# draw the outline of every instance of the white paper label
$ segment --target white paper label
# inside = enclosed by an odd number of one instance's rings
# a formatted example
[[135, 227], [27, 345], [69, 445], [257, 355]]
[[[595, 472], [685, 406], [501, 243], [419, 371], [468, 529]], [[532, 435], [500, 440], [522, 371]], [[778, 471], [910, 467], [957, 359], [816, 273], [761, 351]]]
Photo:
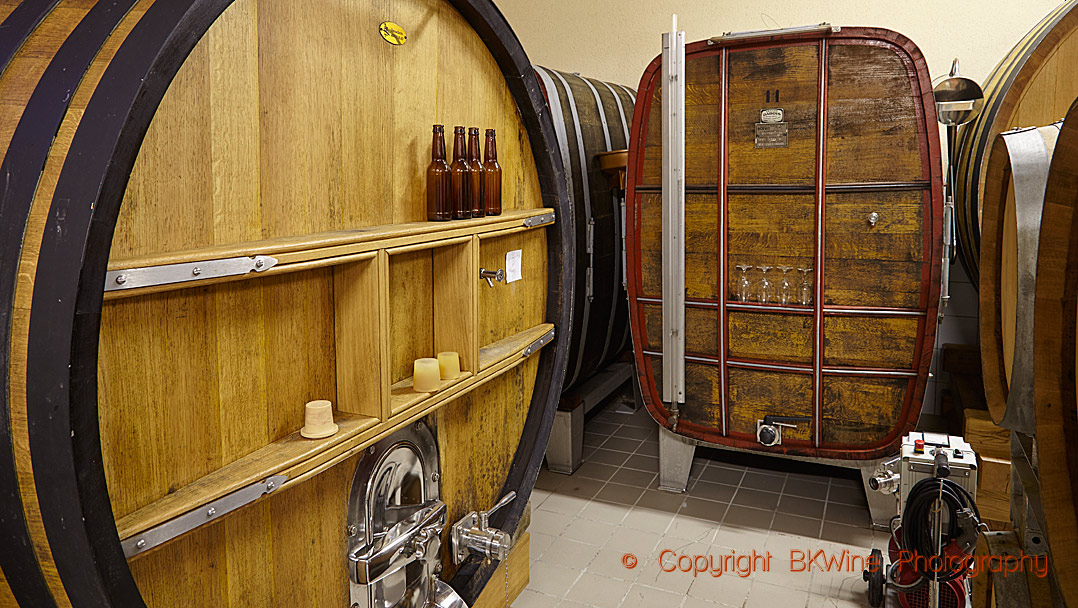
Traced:
[[521, 263], [522, 259], [522, 250], [514, 250], [506, 253], [506, 283], [511, 283], [522, 279]]

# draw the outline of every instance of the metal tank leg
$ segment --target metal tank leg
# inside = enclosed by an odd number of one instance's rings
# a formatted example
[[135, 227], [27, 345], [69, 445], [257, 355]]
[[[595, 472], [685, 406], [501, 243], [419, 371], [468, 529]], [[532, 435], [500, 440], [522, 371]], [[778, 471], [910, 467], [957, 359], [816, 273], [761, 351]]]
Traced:
[[572, 474], [582, 463], [582, 455], [584, 420], [584, 407], [578, 407], [569, 411], [557, 410], [546, 452], [547, 466], [551, 471], [564, 474]]
[[696, 442], [674, 433], [665, 428], [659, 427], [659, 489], [664, 491], [681, 493], [686, 491], [695, 450]]
[[897, 514], [898, 503], [897, 494], [885, 494], [872, 490], [869, 486], [869, 480], [882, 460], [868, 461], [859, 467], [873, 526], [877, 528], [889, 529], [890, 519]]

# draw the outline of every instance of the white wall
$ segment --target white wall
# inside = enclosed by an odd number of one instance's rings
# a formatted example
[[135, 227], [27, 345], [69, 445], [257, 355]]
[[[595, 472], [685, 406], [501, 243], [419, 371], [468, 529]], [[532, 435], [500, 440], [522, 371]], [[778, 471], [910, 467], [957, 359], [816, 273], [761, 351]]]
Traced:
[[[925, 55], [933, 80], [948, 73], [953, 58], [959, 57], [963, 75], [982, 83], [994, 66], [1031, 28], [1060, 3], [1056, 0], [986, 1], [958, 0], [910, 0], [885, 2], [881, 0], [784, 0], [780, 2], [704, 2], [697, 0], [653, 0], [641, 2], [621, 2], [614, 0], [496, 0], [535, 64], [637, 87], [644, 68], [661, 51], [661, 34], [671, 28], [671, 14], [677, 12], [679, 29], [685, 30], [688, 43], [727, 32], [796, 26], [826, 22], [842, 26], [875, 26], [896, 30], [913, 40]], [[937, 346], [948, 343], [977, 344], [977, 293], [959, 264], [952, 266], [952, 303], [938, 331]], [[937, 372], [938, 356], [932, 365], [933, 375], [925, 394], [925, 412], [938, 414], [940, 392], [950, 384], [947, 374]]]
[[671, 28], [671, 14], [678, 13], [679, 28], [686, 32], [686, 41], [702, 40], [726, 32], [806, 25], [826, 22], [843, 26], [875, 26], [896, 30], [913, 40], [923, 51], [933, 78], [946, 74], [954, 57], [960, 58], [963, 75], [981, 82], [1004, 54], [1044, 16], [1060, 3], [1056, 0], [947, 0], [783, 0], [779, 2], [740, 1], [652, 0], [629, 2], [614, 0], [496, 0], [534, 63], [636, 87], [647, 64], [660, 53], [661, 34]]

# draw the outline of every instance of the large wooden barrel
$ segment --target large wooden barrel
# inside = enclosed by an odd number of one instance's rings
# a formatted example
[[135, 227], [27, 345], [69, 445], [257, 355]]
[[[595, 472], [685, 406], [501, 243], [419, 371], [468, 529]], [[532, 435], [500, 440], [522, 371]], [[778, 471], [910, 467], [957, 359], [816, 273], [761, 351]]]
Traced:
[[1078, 346], [1078, 182], [1078, 102], [1069, 109], [1057, 140], [1045, 191], [1037, 261], [1033, 356], [1037, 467], [1040, 484], [1040, 501], [1045, 521], [1050, 558], [1067, 605], [1078, 605], [1078, 578], [1072, 575], [1078, 568], [1078, 398], [1078, 386], [1076, 382]]
[[985, 101], [982, 111], [976, 119], [960, 128], [957, 145], [956, 209], [955, 217], [960, 257], [974, 285], [978, 285], [979, 271], [979, 253], [982, 237], [981, 218], [984, 203], [988, 153], [998, 134], [1019, 127], [1046, 125], [1062, 118], [1078, 93], [1078, 82], [1070, 76], [1073, 64], [1078, 58], [1078, 36], [1074, 35], [1078, 25], [1078, 0], [1067, 0], [1046, 16], [1002, 58], [983, 83]]
[[[629, 179], [629, 302], [636, 360], [646, 406], [658, 423], [688, 437], [716, 445], [795, 455], [864, 460], [891, 453], [916, 423], [922, 403], [934, 341], [939, 290], [942, 211], [939, 142], [929, 75], [923, 56], [910, 40], [886, 29], [845, 28], [705, 41], [685, 46], [685, 402], [677, 410], [662, 401], [662, 167], [660, 58], [653, 62], [642, 77], [630, 144]], [[809, 304], [738, 301], [739, 265], [811, 268]], [[796, 429], [786, 429], [781, 444], [766, 448], [756, 438], [757, 422], [768, 415], [806, 418]], [[759, 285], [760, 273], [754, 270], [749, 281]]]
[[579, 384], [614, 360], [629, 345], [628, 313], [623, 275], [623, 202], [620, 186], [601, 170], [597, 154], [628, 148], [629, 128], [635, 102], [635, 91], [624, 86], [542, 67], [535, 66], [554, 123], [568, 187], [577, 242], [576, 292], [573, 323], [574, 339], [571, 344], [564, 391]]
[[[450, 524], [515, 489], [518, 497], [490, 523], [512, 533], [522, 521], [551, 427], [566, 365], [575, 245], [556, 140], [532, 66], [502, 15], [489, 0], [297, 3], [256, 0], [122, 0], [115, 2], [33, 1], [1, 4], [0, 146], [5, 184], [0, 202], [0, 374], [0, 564], [12, 595], [0, 590], [0, 604], [30, 606], [348, 606], [348, 484], [361, 452], [381, 438], [424, 418], [436, 423], [442, 490]], [[425, 222], [425, 174], [434, 122], [496, 128], [503, 175], [504, 212], [498, 216], [450, 222]], [[446, 350], [459, 351], [464, 375], [430, 394], [411, 390], [412, 360]], [[442, 576], [472, 603], [496, 567], [472, 556], [457, 569], [448, 560]], [[315, 398], [333, 401], [339, 432], [325, 440], [303, 439], [304, 403]], [[521, 280], [488, 287], [478, 268], [501, 268], [519, 250]], [[268, 492], [223, 518], [208, 504], [253, 488]], [[207, 522], [177, 536], [159, 527], [200, 512]], [[406, 42], [387, 24], [387, 18], [404, 27]]]
[[1021, 411], [1028, 411], [1033, 398], [1033, 321], [1037, 255], [1045, 188], [1050, 164], [1061, 122], [1049, 126], [1011, 131], [997, 136], [989, 154], [982, 209], [982, 243], [980, 253], [980, 339], [982, 366], [987, 406], [996, 424], [1002, 423], [1007, 413], [1007, 428], [1032, 433], [1032, 417], [1020, 415]]

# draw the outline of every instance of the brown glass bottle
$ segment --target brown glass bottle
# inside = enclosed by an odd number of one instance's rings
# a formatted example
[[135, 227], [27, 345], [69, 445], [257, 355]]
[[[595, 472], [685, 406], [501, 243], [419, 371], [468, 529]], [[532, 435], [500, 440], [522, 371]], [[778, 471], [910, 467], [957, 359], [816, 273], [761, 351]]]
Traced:
[[484, 205], [486, 215], [500, 215], [502, 208], [502, 196], [501, 192], [502, 178], [502, 171], [497, 159], [496, 138], [495, 129], [486, 129], [485, 135], [484, 166]]
[[470, 127], [468, 137], [468, 162], [470, 169], [470, 182], [471, 186], [470, 197], [470, 209], [472, 217], [481, 217], [485, 216], [484, 185], [484, 168], [479, 153], [479, 129], [475, 127]]
[[465, 131], [464, 126], [455, 126], [454, 131], [454, 147], [453, 160], [450, 166], [450, 196], [453, 219], [466, 219], [471, 217], [471, 209], [470, 204], [471, 200], [470, 166], [466, 160]]
[[450, 201], [450, 171], [446, 159], [446, 151], [444, 139], [444, 125], [433, 125], [432, 159], [427, 171], [427, 217], [429, 221], [446, 221], [452, 219], [452, 211]]

